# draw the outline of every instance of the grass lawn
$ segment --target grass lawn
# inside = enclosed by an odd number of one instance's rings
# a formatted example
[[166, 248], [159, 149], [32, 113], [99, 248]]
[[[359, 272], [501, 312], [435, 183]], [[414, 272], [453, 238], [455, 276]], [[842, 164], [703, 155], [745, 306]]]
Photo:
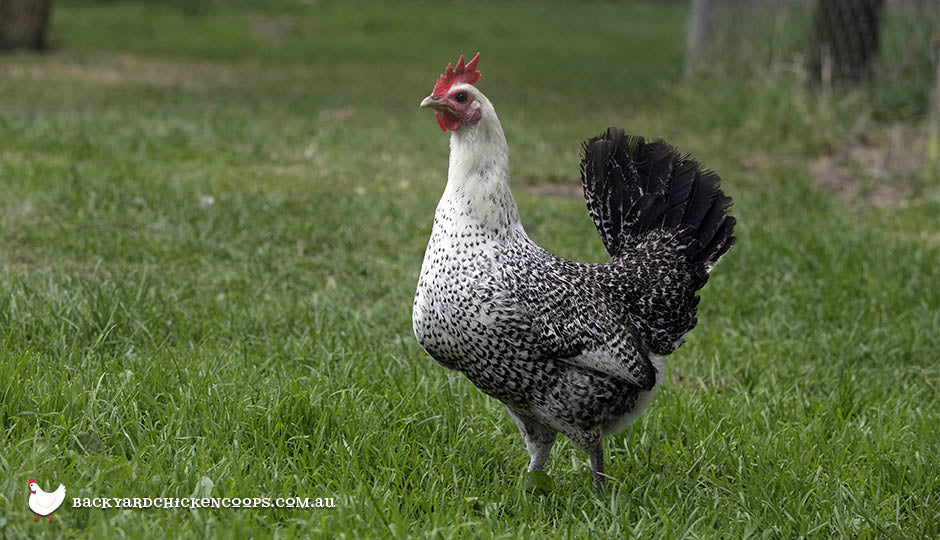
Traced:
[[[857, 92], [818, 98], [799, 84], [706, 77], [680, 83], [686, 11], [675, 5], [428, 2], [397, 5], [327, 2], [262, 5], [55, 1], [51, 53], [0, 55], [0, 537], [140, 538], [347, 537], [937, 538], [940, 525], [940, 203], [929, 196], [881, 207], [842, 197], [813, 180], [811, 162], [838, 147], [865, 107]], [[547, 469], [555, 488], [546, 495], [525, 489], [525, 446], [501, 404], [481, 394], [463, 377], [439, 367], [416, 345], [411, 330], [411, 302], [447, 165], [447, 141], [429, 112], [417, 108], [447, 62], [480, 49], [481, 88], [497, 106], [510, 146], [515, 191], [526, 228], [538, 243], [567, 258], [598, 261], [606, 255], [580, 198], [545, 194], [577, 186], [578, 143], [612, 124], [649, 137], [663, 136], [719, 172], [735, 205], [740, 240], [704, 289], [698, 327], [668, 363], [670, 380], [638, 423], [607, 441], [609, 491], [594, 493], [587, 457], [566, 440], [556, 446]], [[334, 497], [334, 509], [71, 509], [72, 497], [191, 497]], [[47, 490], [65, 483], [68, 498], [51, 523], [32, 521], [26, 482], [32, 476]]]

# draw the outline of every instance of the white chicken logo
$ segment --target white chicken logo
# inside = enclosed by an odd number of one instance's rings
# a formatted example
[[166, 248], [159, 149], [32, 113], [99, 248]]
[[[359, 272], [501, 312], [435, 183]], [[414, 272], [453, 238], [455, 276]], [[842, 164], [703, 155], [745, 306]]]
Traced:
[[62, 504], [65, 499], [66, 490], [64, 485], [60, 484], [57, 489], [53, 492], [48, 493], [43, 491], [31, 477], [28, 482], [30, 493], [28, 504], [30, 509], [37, 514], [33, 521], [38, 521], [41, 516], [49, 516], [49, 522], [53, 522], [51, 514]]

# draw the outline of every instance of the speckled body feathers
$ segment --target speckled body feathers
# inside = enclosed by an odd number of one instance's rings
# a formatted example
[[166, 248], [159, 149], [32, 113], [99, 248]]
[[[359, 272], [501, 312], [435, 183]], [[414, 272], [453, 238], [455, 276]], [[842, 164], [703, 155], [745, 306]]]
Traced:
[[708, 270], [733, 243], [733, 219], [725, 215], [731, 201], [718, 190], [717, 178], [661, 141], [649, 144], [613, 129], [585, 143], [582, 174], [588, 209], [613, 260], [600, 264], [573, 263], [534, 245], [523, 229], [508, 184], [508, 159], [501, 127], [487, 99], [479, 93], [484, 109], [481, 124], [453, 133], [448, 185], [438, 206], [415, 297], [412, 323], [418, 341], [440, 365], [463, 372], [477, 388], [505, 403], [525, 439], [531, 457], [530, 470], [543, 466], [557, 432], [563, 432], [590, 455], [596, 480], [603, 482], [602, 436], [625, 428], [650, 402], [663, 374], [662, 357], [674, 351], [694, 326], [698, 289], [705, 284]]

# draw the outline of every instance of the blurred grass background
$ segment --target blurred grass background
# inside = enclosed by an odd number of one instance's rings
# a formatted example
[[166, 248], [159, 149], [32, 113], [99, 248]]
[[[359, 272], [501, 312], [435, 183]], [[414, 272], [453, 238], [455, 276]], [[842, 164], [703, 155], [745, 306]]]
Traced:
[[[55, 1], [46, 53], [0, 55], [0, 536], [133, 537], [586, 537], [936, 537], [940, 515], [938, 349], [940, 342], [940, 180], [925, 162], [928, 107], [921, 101], [871, 99], [890, 90], [862, 86], [820, 90], [787, 58], [745, 70], [716, 66], [682, 77], [688, 7], [681, 3], [427, 2], [151, 2]], [[720, 173], [735, 205], [740, 241], [704, 290], [699, 326], [669, 362], [670, 381], [638, 424], [608, 442], [613, 488], [600, 498], [590, 489], [588, 460], [567, 441], [556, 447], [549, 468], [557, 489], [546, 496], [527, 492], [521, 476], [528, 456], [501, 406], [428, 358], [413, 341], [410, 305], [437, 200], [446, 180], [447, 141], [428, 112], [416, 108], [448, 61], [480, 50], [480, 84], [497, 108], [511, 148], [513, 184], [526, 228], [539, 244], [570, 259], [604, 260], [604, 251], [577, 191], [578, 142], [612, 124], [648, 137], [662, 136]], [[183, 497], [207, 492], [216, 497], [335, 496], [335, 510], [58, 510], [53, 524], [34, 523], [26, 505], [29, 476], [51, 489], [61, 481], [71, 497]]]

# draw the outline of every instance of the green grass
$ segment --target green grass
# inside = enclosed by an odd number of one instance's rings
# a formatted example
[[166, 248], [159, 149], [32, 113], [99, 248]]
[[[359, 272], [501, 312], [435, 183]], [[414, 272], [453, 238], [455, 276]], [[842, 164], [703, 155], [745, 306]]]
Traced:
[[[364, 537], [923, 538], [940, 536], [940, 285], [940, 204], [929, 198], [898, 207], [872, 208], [819, 188], [807, 171], [812, 158], [833, 148], [866, 106], [852, 93], [820, 98], [794, 82], [702, 79], [679, 83], [686, 12], [680, 7], [603, 3], [582, 5], [442, 3], [404, 4], [285, 3], [262, 11], [251, 4], [55, 3], [50, 54], [0, 56], [0, 537]], [[481, 49], [481, 87], [497, 106], [511, 147], [515, 190], [526, 227], [537, 242], [570, 259], [602, 260], [605, 254], [580, 199], [541, 196], [526, 187], [534, 182], [576, 183], [578, 141], [613, 123], [645, 136], [664, 136], [721, 173], [736, 204], [740, 241], [704, 289], [699, 326], [669, 362], [670, 379], [646, 415], [624, 433], [607, 440], [611, 489], [599, 497], [591, 487], [587, 458], [565, 440], [555, 448], [548, 469], [555, 487], [548, 495], [528, 492], [522, 475], [528, 455], [504, 408], [423, 354], [410, 332], [411, 301], [434, 209], [446, 176], [447, 141], [428, 112], [416, 109], [446, 62]], [[94, 510], [62, 507], [51, 524], [34, 522], [26, 504], [29, 476], [48, 489], [64, 482], [71, 497], [189, 497], [209, 478], [215, 497], [336, 497], [336, 509]]]

